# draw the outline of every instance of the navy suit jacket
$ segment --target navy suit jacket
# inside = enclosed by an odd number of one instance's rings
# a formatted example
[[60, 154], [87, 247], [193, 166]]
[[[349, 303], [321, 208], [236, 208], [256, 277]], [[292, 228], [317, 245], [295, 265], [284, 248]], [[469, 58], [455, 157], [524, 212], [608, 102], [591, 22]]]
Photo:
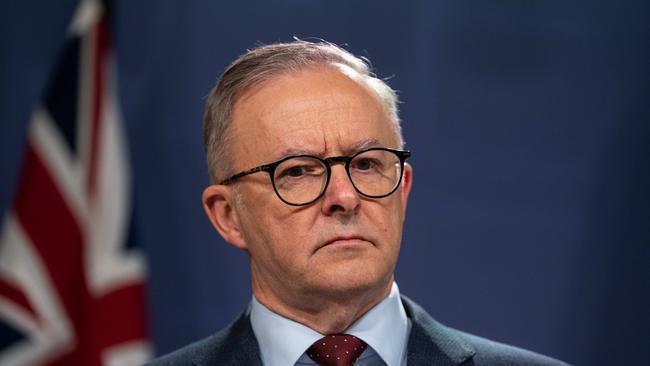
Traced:
[[[479, 366], [493, 365], [506, 366], [556, 366], [568, 364], [528, 351], [491, 341], [452, 329], [439, 323], [429, 316], [422, 308], [406, 297], [402, 296], [402, 302], [412, 323], [408, 344], [407, 366], [427, 365], [432, 366], [450, 366], [454, 365]], [[147, 364], [151, 366], [262, 366], [258, 344], [252, 329], [248, 314], [242, 314], [233, 324], [213, 335]], [[268, 365], [272, 366], [286, 366], [284, 365]]]

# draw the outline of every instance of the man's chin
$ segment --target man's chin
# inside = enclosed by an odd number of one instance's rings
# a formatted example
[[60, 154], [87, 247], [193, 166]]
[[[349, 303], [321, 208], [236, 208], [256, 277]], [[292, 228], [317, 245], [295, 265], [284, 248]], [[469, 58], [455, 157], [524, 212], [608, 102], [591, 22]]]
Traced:
[[381, 292], [392, 284], [392, 276], [383, 272], [378, 269], [369, 268], [366, 266], [359, 265], [351, 268], [348, 266], [333, 266], [327, 271], [321, 272], [317, 279], [318, 283], [312, 288], [326, 297], [346, 298], [363, 296], [366, 293], [372, 293]]

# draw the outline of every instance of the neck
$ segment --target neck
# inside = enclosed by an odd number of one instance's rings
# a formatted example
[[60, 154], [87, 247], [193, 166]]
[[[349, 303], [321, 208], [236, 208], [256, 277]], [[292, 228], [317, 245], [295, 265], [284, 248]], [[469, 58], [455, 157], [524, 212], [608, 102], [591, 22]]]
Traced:
[[362, 290], [336, 291], [329, 291], [325, 293], [296, 295], [288, 297], [280, 296], [272, 291], [264, 291], [265, 286], [259, 286], [258, 282], [253, 279], [253, 292], [257, 300], [272, 311], [284, 317], [302, 324], [322, 334], [335, 334], [342, 333], [367, 312], [389, 295], [394, 280], [391, 274], [390, 280], [378, 286]]

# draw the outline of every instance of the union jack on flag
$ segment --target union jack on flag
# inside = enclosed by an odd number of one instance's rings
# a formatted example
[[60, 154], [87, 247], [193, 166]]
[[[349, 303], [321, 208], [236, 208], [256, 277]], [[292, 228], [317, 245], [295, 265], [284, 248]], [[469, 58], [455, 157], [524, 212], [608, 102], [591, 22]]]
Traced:
[[51, 75], [41, 103], [33, 110], [19, 181], [11, 208], [5, 213], [0, 232], [0, 365], [82, 365], [97, 366], [140, 365], [150, 358], [151, 350], [147, 329], [144, 281], [146, 270], [144, 258], [135, 246], [129, 162], [118, 106], [115, 66], [104, 8], [99, 1], [83, 0], [75, 13], [59, 60]]

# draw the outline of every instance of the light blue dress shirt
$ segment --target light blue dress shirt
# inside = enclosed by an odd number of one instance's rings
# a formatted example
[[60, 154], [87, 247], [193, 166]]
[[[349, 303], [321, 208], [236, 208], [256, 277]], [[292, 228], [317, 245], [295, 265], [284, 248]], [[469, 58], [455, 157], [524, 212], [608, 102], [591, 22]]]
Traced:
[[[390, 294], [347, 329], [344, 333], [356, 336], [366, 342], [369, 346], [354, 365], [358, 366], [406, 366], [407, 344], [411, 323], [406, 314], [400, 298], [398, 286], [393, 282]], [[253, 297], [250, 308], [250, 318], [253, 331], [259, 344], [262, 361], [265, 366], [290, 366], [317, 365], [305, 352], [313, 343], [324, 336], [304, 325], [281, 316], [273, 312], [260, 303]]]

